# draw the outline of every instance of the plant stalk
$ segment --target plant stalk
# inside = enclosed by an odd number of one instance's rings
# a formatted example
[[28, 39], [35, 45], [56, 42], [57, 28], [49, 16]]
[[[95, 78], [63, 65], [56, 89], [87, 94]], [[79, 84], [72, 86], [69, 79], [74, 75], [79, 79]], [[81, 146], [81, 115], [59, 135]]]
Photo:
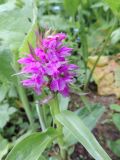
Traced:
[[79, 6], [78, 10], [80, 22], [80, 30], [81, 44], [82, 44], [81, 47], [82, 51], [82, 55], [84, 63], [85, 73], [85, 82], [83, 83], [86, 83], [87, 75], [87, 61], [89, 54], [88, 49], [88, 45], [86, 33], [85, 27], [86, 28], [84, 20], [82, 11], [83, 5], [82, 3], [82, 8]]
[[44, 116], [43, 107], [45, 106], [39, 106], [39, 102], [37, 100], [36, 103], [36, 109], [38, 116], [40, 124], [40, 125], [43, 132], [46, 128], [46, 126], [44, 120]]
[[50, 108], [51, 106], [50, 110], [51, 108], [51, 113], [53, 117], [54, 123], [56, 125], [57, 129], [60, 134], [60, 136], [58, 138], [58, 144], [60, 148], [60, 153], [62, 160], [67, 160], [67, 152], [64, 147], [63, 132], [63, 126], [55, 119], [55, 115], [59, 114], [60, 112], [59, 104], [57, 95], [57, 93], [51, 102]]
[[[17, 75], [16, 77], [16, 87], [18, 91], [18, 93], [22, 102], [27, 116], [30, 123], [30, 127], [34, 130], [35, 129], [34, 125], [34, 121], [31, 110], [29, 104], [25, 91], [20, 82], [20, 79]], [[12, 55], [13, 59], [13, 66], [16, 74], [17, 73], [19, 72], [19, 64], [17, 62], [18, 57], [18, 53], [17, 52], [13, 52], [13, 57]]]
[[100, 52], [99, 50], [98, 56], [94, 65], [91, 71], [86, 83], [84, 87], [85, 91], [86, 90], [90, 81], [94, 71], [98, 62], [100, 58], [103, 54], [103, 52], [107, 45], [110, 38], [112, 32], [114, 28], [116, 23], [116, 19], [114, 19], [114, 21], [113, 25], [108, 34], [106, 38], [103, 43], [104, 43], [102, 48]]

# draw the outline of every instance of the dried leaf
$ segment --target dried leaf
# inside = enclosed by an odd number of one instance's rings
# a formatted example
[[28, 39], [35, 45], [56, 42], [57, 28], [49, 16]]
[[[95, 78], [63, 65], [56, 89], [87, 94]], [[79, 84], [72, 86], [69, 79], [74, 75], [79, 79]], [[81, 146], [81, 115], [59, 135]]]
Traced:
[[[98, 87], [98, 94], [101, 95], [116, 95], [118, 99], [119, 97], [120, 99], [120, 65], [118, 59], [118, 58], [120, 54], [115, 55], [117, 56], [101, 56], [99, 60], [93, 73], [93, 78], [96, 83]], [[95, 64], [98, 57], [99, 56], [91, 56], [88, 58], [88, 62], [87, 65], [91, 71], [94, 66], [94, 64]]]

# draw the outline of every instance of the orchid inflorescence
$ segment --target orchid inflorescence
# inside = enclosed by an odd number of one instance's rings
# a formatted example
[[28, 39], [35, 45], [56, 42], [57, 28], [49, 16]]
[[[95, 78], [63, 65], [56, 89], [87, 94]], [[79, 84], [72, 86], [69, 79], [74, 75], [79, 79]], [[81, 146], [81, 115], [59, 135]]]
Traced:
[[74, 77], [76, 74], [74, 70], [78, 68], [77, 66], [73, 64], [69, 64], [67, 57], [71, 55], [72, 48], [67, 47], [63, 44], [63, 40], [67, 38], [66, 34], [62, 33], [60, 33], [56, 34], [50, 35], [44, 38], [41, 36], [39, 36], [39, 44], [37, 39], [37, 46], [34, 50], [29, 44], [30, 49], [30, 53], [25, 57], [18, 60], [19, 63], [24, 65], [23, 66], [21, 73], [27, 75], [28, 78], [22, 81], [23, 86], [29, 87], [34, 89], [37, 94], [40, 95], [44, 87], [48, 87], [52, 92], [58, 92], [64, 96], [68, 96], [70, 91], [69, 90], [69, 84], [74, 82]]

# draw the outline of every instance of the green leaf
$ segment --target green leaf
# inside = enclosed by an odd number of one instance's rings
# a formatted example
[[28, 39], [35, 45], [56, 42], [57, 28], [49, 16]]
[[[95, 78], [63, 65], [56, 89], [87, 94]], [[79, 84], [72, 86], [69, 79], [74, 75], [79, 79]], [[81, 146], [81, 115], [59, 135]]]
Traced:
[[45, 160], [47, 159], [43, 156], [42, 156], [37, 160]]
[[[62, 3], [62, 0], [49, 0], [49, 2], [48, 0], [49, 4], [53, 4]], [[40, 1], [38, 0], [40, 4], [41, 5], [45, 4], [45, 1], [43, 0]]]
[[[80, 109], [79, 109], [75, 112], [84, 123], [91, 131], [94, 127], [95, 128], [96, 125], [102, 115], [105, 111], [105, 108], [103, 106], [99, 105], [94, 105], [96, 106], [91, 107], [91, 111], [89, 112], [85, 107]], [[76, 143], [77, 143], [77, 142], [76, 138], [72, 136], [72, 134], [67, 130], [69, 129], [64, 128], [64, 133], [65, 137], [64, 140], [65, 138], [66, 147], [70, 146]]]
[[[18, 144], [20, 142], [26, 138], [34, 132], [32, 130], [28, 130], [28, 131], [18, 138], [14, 141], [14, 145]], [[22, 123], [21, 121], [20, 123]]]
[[14, 85], [11, 85], [8, 92], [8, 97], [13, 98], [13, 97], [17, 97], [18, 96], [17, 93], [16, 89]]
[[8, 10], [6, 11], [0, 12], [0, 33], [1, 45], [4, 46], [9, 45], [12, 50], [17, 49], [18, 49], [22, 42], [24, 38], [32, 24], [29, 20], [30, 18], [32, 22], [33, 16], [33, 10], [32, 1], [30, 0], [26, 0], [25, 3], [25, 5], [21, 8], [13, 8], [12, 10]]
[[[16, 7], [12, 5], [10, 8], [4, 9], [6, 7], [2, 6], [2, 8], [3, 8], [0, 13], [0, 46], [1, 44], [0, 51], [0, 61], [1, 59], [0, 68], [0, 80], [3, 81], [9, 81], [13, 82], [13, 78], [14, 80], [16, 77], [11, 75], [15, 74], [14, 73], [12, 66], [12, 55], [10, 54], [14, 54], [14, 51], [18, 50], [22, 43], [24, 38], [28, 32], [28, 31], [32, 25], [32, 21], [34, 18], [34, 13], [32, 12], [35, 12], [34, 9], [33, 5], [32, 0], [25, 0], [25, 5], [21, 8], [16, 8]], [[5, 5], [9, 6], [8, 2], [3, 5], [7, 6]], [[14, 0], [11, 1], [12, 4]], [[12, 52], [10, 50], [11, 48]], [[30, 21], [31, 18], [31, 23]]]
[[32, 24], [27, 34], [27, 36], [25, 36], [24, 40], [20, 48], [19, 47], [19, 52], [22, 53], [28, 53], [29, 52], [29, 48], [28, 43], [31, 45], [33, 46], [31, 47], [35, 47], [36, 42], [35, 44], [36, 40], [36, 36], [35, 32], [38, 30], [37, 21], [37, 9], [35, 5], [34, 6], [33, 15], [33, 19]]
[[119, 158], [120, 156], [120, 139], [119, 139], [115, 141], [108, 141], [108, 145], [110, 149], [111, 149], [113, 153], [117, 155]]
[[[22, 45], [19, 50], [20, 53], [29, 53], [30, 52], [29, 49], [28, 42], [31, 43], [29, 44], [33, 46], [31, 47], [35, 47], [36, 38], [35, 33], [35, 32], [37, 29], [37, 24], [36, 23], [34, 24], [33, 25], [25, 38], [22, 44]], [[21, 56], [21, 55], [20, 54], [20, 56]], [[23, 54], [23, 56], [24, 56], [24, 55]]]
[[75, 1], [71, 0], [64, 0], [64, 7], [66, 11], [70, 16], [74, 16], [77, 11], [78, 7], [80, 3], [80, 0], [73, 0]]
[[0, 107], [0, 128], [3, 128], [10, 119], [10, 115], [12, 114], [17, 110], [15, 108], [11, 107], [10, 108], [8, 104], [1, 104]]
[[115, 43], [119, 42], [120, 38], [120, 28], [118, 28], [112, 32], [111, 36], [111, 40], [112, 44], [117, 44]]
[[120, 105], [116, 104], [111, 104], [110, 106], [110, 110], [111, 109], [117, 112], [120, 112]]
[[64, 111], [60, 113], [61, 114], [56, 115], [56, 119], [66, 128], [69, 130], [69, 131], [86, 149], [93, 157], [94, 158], [97, 160], [111, 160], [110, 158], [100, 145], [92, 134], [89, 130], [80, 119], [79, 117], [75, 115], [75, 113], [68, 111]]
[[115, 0], [117, 1], [111, 0], [104, 0], [110, 7], [112, 10], [116, 15], [120, 15], [120, 0]]
[[7, 140], [5, 139], [0, 135], [0, 160], [4, 157], [2, 156], [5, 156], [7, 153], [9, 148], [9, 144]]
[[119, 113], [115, 113], [112, 115], [112, 119], [114, 123], [118, 130], [120, 130], [120, 114]]
[[58, 29], [56, 30], [65, 31], [71, 26], [68, 25], [69, 21], [68, 23], [65, 19], [58, 15], [43, 15], [45, 16], [40, 16], [40, 22], [39, 20], [40, 26], [43, 26], [41, 27], [46, 28], [46, 26], [49, 28], [51, 28], [55, 30]]
[[63, 97], [63, 96], [59, 94], [58, 99], [59, 97], [59, 106], [61, 111], [66, 110], [67, 110], [69, 101], [70, 101], [70, 98], [68, 97]]
[[2, 82], [6, 82], [10, 81], [14, 79], [14, 77], [12, 77], [12, 75], [14, 72], [12, 68], [11, 63], [12, 60], [10, 52], [8, 48], [4, 49], [2, 46], [0, 49], [0, 79]]
[[98, 2], [92, 5], [91, 6], [92, 9], [96, 8], [100, 8], [103, 7], [104, 11], [107, 11], [109, 7], [108, 6], [108, 5], [103, 2]]
[[76, 112], [77, 114], [80, 118], [81, 119], [82, 119], [86, 126], [91, 130], [94, 128], [104, 112], [105, 112], [105, 107], [103, 107], [103, 106], [99, 104], [94, 104], [96, 105], [91, 106], [91, 110], [89, 112], [86, 107], [77, 110]]
[[4, 82], [0, 88], [0, 102], [4, 100], [8, 91], [9, 88], [8, 87]]
[[9, 1], [5, 3], [0, 5], [0, 12], [9, 11], [14, 9], [15, 7], [15, 1], [17, 0], [13, 0]]
[[1, 6], [4, 2], [5, 3], [6, 0], [0, 0], [0, 4]]
[[49, 144], [56, 138], [57, 134], [56, 130], [52, 128], [48, 129], [46, 132], [40, 133], [35, 133], [30, 135], [17, 144], [15, 146], [8, 155], [6, 159], [7, 160], [38, 160], [42, 153]]

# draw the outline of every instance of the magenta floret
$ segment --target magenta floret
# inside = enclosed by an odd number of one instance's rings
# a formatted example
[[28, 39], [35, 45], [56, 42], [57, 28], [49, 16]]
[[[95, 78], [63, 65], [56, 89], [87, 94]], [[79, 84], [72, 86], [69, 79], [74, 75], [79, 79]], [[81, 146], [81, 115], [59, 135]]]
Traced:
[[69, 84], [74, 82], [74, 76], [76, 75], [75, 71], [78, 67], [77, 66], [73, 64], [69, 64], [67, 60], [67, 57], [71, 55], [72, 48], [63, 45], [63, 41], [66, 37], [66, 34], [62, 33], [57, 33], [59, 34], [52, 35], [42, 39], [41, 42], [40, 46], [34, 49], [33, 52], [35, 53], [30, 53], [25, 57], [18, 60], [19, 63], [24, 65], [23, 66], [21, 73], [28, 77], [28, 78], [22, 81], [22, 84], [27, 87], [33, 88], [38, 95], [41, 94], [43, 87], [49, 87], [49, 89], [53, 92], [58, 92], [62, 94], [64, 96], [68, 96], [69, 94]]

